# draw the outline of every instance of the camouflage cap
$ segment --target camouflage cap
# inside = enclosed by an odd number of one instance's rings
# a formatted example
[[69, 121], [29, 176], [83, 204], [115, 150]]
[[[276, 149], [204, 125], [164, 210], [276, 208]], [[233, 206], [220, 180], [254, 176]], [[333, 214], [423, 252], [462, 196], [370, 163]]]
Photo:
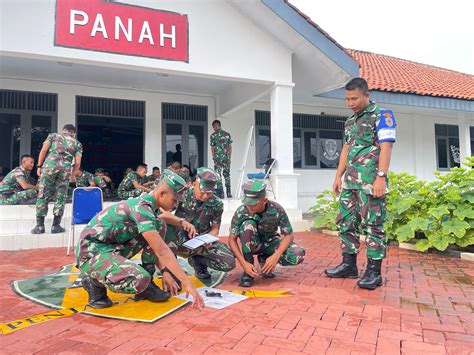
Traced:
[[262, 197], [265, 197], [266, 193], [266, 183], [262, 180], [248, 180], [242, 187], [243, 192], [245, 196], [242, 198], [242, 202], [247, 205], [256, 205]]
[[216, 189], [216, 185], [217, 183], [218, 177], [215, 171], [209, 168], [203, 167], [201, 167], [197, 169], [197, 173], [196, 180], [199, 184], [200, 189], [202, 193], [212, 192]]
[[184, 179], [177, 174], [172, 171], [168, 169], [164, 169], [161, 178], [163, 180], [176, 192], [178, 197], [178, 201], [183, 202], [185, 201], [185, 194], [188, 186], [187, 185]]

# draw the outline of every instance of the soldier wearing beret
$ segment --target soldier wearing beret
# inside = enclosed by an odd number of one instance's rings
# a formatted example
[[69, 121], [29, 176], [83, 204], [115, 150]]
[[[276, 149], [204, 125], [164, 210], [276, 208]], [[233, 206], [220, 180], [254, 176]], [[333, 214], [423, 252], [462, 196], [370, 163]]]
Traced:
[[[286, 213], [282, 206], [277, 203], [266, 198], [266, 186], [263, 180], [253, 180], [244, 184], [243, 189], [244, 196], [242, 200], [243, 204], [236, 211], [232, 219], [229, 240], [230, 247], [244, 271], [240, 280], [240, 285], [244, 287], [251, 287], [258, 273], [253, 261], [255, 254], [261, 266], [261, 270], [264, 278], [275, 278], [273, 271], [278, 263], [283, 266], [296, 265], [302, 262], [305, 254], [305, 250], [293, 242], [293, 230]], [[237, 245], [238, 238], [240, 240], [241, 248]]]

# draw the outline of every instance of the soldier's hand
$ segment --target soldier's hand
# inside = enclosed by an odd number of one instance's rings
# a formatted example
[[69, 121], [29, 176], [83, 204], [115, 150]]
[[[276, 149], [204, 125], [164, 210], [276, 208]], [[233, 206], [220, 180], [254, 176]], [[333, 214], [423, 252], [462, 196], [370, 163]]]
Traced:
[[40, 177], [41, 175], [41, 169], [39, 166], [37, 169], [37, 176]]
[[201, 311], [204, 307], [204, 301], [196, 289], [189, 280], [184, 284], [183, 285], [183, 290], [185, 293], [186, 298], [188, 298], [190, 294], [191, 295], [193, 299], [193, 306], [197, 307]]
[[341, 180], [340, 178], [336, 178], [333, 183], [332, 190], [337, 196], [339, 196], [341, 191]]
[[178, 289], [179, 289], [178, 285], [174, 279], [169, 272], [164, 272], [162, 276], [163, 287], [164, 291], [166, 291], [170, 293], [170, 294], [174, 296], [178, 294]]
[[262, 268], [262, 272], [265, 274], [271, 273], [275, 269], [279, 259], [278, 255], [274, 254], [272, 255], [266, 259], [266, 261], [263, 267]]
[[374, 198], [379, 198], [384, 196], [385, 195], [386, 187], [386, 182], [385, 177], [376, 177], [373, 186], [373, 194]]
[[194, 238], [196, 236], [197, 232], [195, 226], [187, 221], [183, 221], [182, 223], [182, 227], [187, 233], [190, 238]]
[[258, 274], [257, 270], [254, 265], [251, 264], [247, 262], [245, 262], [243, 266], [244, 272], [248, 275], [252, 277], [254, 277], [258, 276]]

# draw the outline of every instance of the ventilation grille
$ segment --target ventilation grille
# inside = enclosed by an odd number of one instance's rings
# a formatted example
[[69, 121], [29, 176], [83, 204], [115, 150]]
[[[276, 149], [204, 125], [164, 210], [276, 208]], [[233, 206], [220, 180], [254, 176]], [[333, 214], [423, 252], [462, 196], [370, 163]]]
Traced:
[[145, 102], [143, 101], [125, 100], [93, 97], [77, 96], [76, 99], [76, 108], [78, 114], [89, 115], [93, 115], [107, 117], [140, 118], [145, 118]]
[[5, 109], [24, 110], [28, 110], [48, 112], [56, 112], [57, 104], [57, 95], [49, 93], [28, 92], [22, 91], [0, 90], [0, 108]]
[[206, 122], [208, 114], [208, 106], [194, 105], [181, 104], [169, 103], [162, 103], [162, 115], [163, 119], [168, 120], [189, 121]]
[[[306, 114], [295, 113], [293, 116], [293, 128], [312, 129], [320, 129], [343, 130], [346, 118], [342, 116], [326, 115], [320, 115]], [[255, 110], [255, 116], [256, 126], [271, 126], [270, 111], [261, 111]]]

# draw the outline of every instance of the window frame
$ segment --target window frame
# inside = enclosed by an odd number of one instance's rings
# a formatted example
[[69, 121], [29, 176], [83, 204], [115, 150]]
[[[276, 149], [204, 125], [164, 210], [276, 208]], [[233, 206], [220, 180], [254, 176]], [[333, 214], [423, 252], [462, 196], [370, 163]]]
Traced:
[[[451, 153], [449, 145], [449, 138], [456, 138], [460, 141], [459, 131], [459, 127], [458, 125], [439, 123], [435, 123], [434, 126], [435, 134], [435, 138], [436, 170], [439, 171], [449, 171], [457, 165], [451, 166], [451, 160], [450, 155]], [[443, 139], [446, 143], [446, 151], [447, 161], [448, 167], [444, 168], [444, 167], [441, 168], [439, 164], [439, 149], [438, 140]], [[440, 135], [436, 133], [436, 126], [446, 126], [446, 135]], [[457, 128], [458, 132], [457, 136], [449, 134], [448, 129], [449, 126]]]

